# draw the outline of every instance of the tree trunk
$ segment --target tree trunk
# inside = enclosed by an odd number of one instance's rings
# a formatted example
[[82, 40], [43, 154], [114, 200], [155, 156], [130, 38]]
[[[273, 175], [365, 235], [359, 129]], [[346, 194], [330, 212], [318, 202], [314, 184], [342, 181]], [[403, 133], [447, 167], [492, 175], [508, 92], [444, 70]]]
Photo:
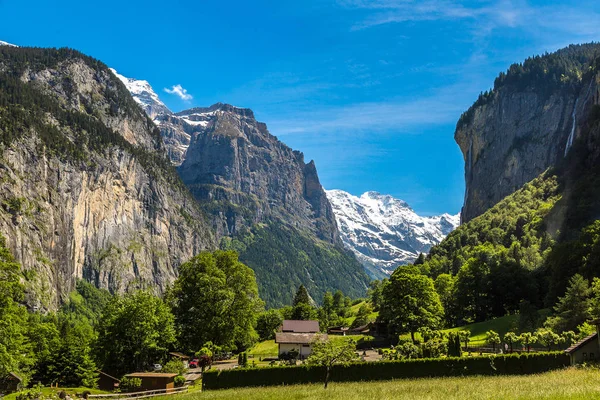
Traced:
[[330, 368], [328, 365], [326, 368], [326, 375], [325, 380], [324, 389], [327, 389], [328, 385], [328, 382], [330, 378]]
[[411, 339], [414, 345], [415, 341], [415, 334], [412, 330], [411, 333]]

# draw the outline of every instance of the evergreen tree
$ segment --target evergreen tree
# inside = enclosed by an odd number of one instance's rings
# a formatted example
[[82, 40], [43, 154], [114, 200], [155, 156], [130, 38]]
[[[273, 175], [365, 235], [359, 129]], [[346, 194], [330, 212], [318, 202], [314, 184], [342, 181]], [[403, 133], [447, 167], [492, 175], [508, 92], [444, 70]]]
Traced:
[[293, 307], [297, 306], [299, 304], [305, 304], [310, 306], [311, 304], [311, 300], [308, 292], [304, 285], [300, 285], [293, 300]]
[[589, 298], [590, 290], [588, 282], [579, 274], [575, 274], [569, 281], [569, 286], [564, 296], [560, 298], [554, 308], [555, 315], [547, 320], [546, 325], [555, 331], [561, 332], [574, 329], [579, 325], [591, 318], [590, 307], [591, 309], [591, 302]]
[[421, 252], [417, 258], [414, 262], [413, 264], [416, 265], [422, 265], [424, 264], [426, 260], [425, 255]]
[[7, 248], [4, 237], [0, 235], [0, 378], [12, 372], [18, 374], [24, 378], [27, 383], [32, 363], [32, 350], [27, 337], [27, 325], [28, 317], [27, 310], [20, 303], [24, 297], [24, 288], [20, 280], [20, 265], [14, 261], [13, 256]]

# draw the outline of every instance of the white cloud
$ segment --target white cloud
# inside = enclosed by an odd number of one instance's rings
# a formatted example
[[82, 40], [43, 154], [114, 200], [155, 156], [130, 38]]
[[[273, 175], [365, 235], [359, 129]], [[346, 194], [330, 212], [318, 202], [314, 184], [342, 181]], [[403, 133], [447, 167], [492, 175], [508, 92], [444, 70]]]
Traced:
[[474, 93], [480, 82], [466, 82], [442, 88], [431, 95], [418, 98], [402, 99], [393, 99], [389, 101], [379, 102], [356, 103], [343, 106], [324, 107], [298, 112], [290, 119], [273, 120], [269, 123], [270, 131], [278, 135], [306, 133], [319, 133], [335, 135], [341, 132], [378, 132], [393, 131], [401, 133], [411, 132], [436, 125], [454, 123], [460, 115], [473, 100], [470, 95], [460, 96], [461, 93]]
[[170, 94], [173, 94], [179, 97], [184, 101], [188, 101], [192, 100], [193, 96], [187, 93], [187, 90], [183, 88], [180, 84], [176, 84], [178, 85], [174, 85], [171, 89], [165, 88], [164, 87], [164, 91]]
[[467, 6], [452, 0], [338, 0], [339, 4], [347, 8], [364, 10], [366, 16], [352, 27], [353, 31], [386, 24], [413, 21], [466, 20], [475, 24], [478, 30], [488, 33], [497, 28], [519, 28], [530, 31], [535, 31], [541, 29], [577, 35], [592, 39], [600, 34], [599, 14], [593, 11], [592, 2], [588, 5], [582, 2], [576, 10], [571, 6], [532, 6], [524, 0], [503, 0], [496, 2], [483, 1]]

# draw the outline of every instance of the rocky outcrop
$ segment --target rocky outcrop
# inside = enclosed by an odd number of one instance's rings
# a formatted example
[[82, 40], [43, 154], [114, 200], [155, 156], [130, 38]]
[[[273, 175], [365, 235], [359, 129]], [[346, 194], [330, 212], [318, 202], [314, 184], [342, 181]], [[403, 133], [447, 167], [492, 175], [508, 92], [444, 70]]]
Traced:
[[314, 162], [306, 164], [302, 153], [292, 150], [268, 132], [265, 124], [256, 121], [251, 110], [239, 108], [224, 104], [217, 104], [209, 108], [193, 109], [176, 115], [184, 120], [191, 121], [201, 128], [194, 133], [184, 161], [178, 169], [181, 178], [195, 196], [210, 209], [214, 209], [213, 213], [215, 228], [219, 236], [230, 236], [238, 234], [242, 228], [273, 219], [281, 220], [297, 229], [310, 231], [320, 239], [335, 244], [341, 244], [333, 212], [318, 178]]
[[[158, 130], [133, 101], [125, 88], [104, 65], [75, 52], [37, 49], [19, 49], [3, 53], [0, 62], [0, 92], [13, 74], [20, 74], [22, 88], [37, 90], [36, 102], [45, 120], [43, 124], [30, 123], [28, 130], [18, 130], [20, 120], [7, 121], [13, 125], [0, 125], [0, 132], [3, 142], [0, 148], [0, 229], [16, 258], [26, 270], [29, 306], [53, 310], [69, 294], [77, 279], [83, 278], [113, 292], [121, 292], [132, 288], [147, 287], [159, 293], [176, 277], [179, 264], [203, 249], [216, 248], [216, 242], [199, 207], [166, 161]], [[77, 144], [75, 155], [58, 152], [52, 143], [59, 140]], [[33, 68], [23, 69], [19, 59], [24, 54], [39, 62]], [[5, 126], [13, 126], [21, 135], [12, 139]], [[101, 146], [93, 145], [97, 139], [90, 135], [108, 135]], [[89, 129], [103, 125], [104, 130]]]
[[[463, 223], [481, 214], [499, 201], [562, 160], [581, 130], [581, 125], [585, 121], [598, 86], [596, 78], [589, 73], [589, 65], [594, 58], [583, 53], [593, 50], [595, 45], [571, 46], [555, 54], [529, 60], [530, 64], [542, 64], [548, 59], [552, 60], [561, 58], [570, 62], [568, 70], [561, 77], [560, 72], [540, 68], [540, 73], [531, 66], [531, 75], [536, 74], [535, 79], [513, 66], [507, 75], [501, 75], [508, 83], [498, 84], [492, 92], [480, 98], [470, 110], [461, 117], [455, 133], [455, 139], [462, 151], [465, 163], [465, 180], [466, 186], [464, 206], [460, 215]], [[522, 81], [531, 80], [529, 84]]]

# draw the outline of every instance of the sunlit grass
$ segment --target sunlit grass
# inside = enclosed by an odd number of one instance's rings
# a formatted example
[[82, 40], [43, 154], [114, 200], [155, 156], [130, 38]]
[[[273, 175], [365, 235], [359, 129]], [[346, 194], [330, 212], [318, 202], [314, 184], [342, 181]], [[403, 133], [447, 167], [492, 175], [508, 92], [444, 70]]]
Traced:
[[536, 375], [518, 376], [440, 378], [353, 383], [331, 383], [326, 391], [320, 384], [208, 391], [200, 393], [178, 396], [180, 400], [241, 399], [271, 400], [280, 399], [293, 400], [306, 399], [348, 400], [411, 399], [441, 399], [445, 400], [482, 399], [600, 399], [600, 372], [596, 370], [570, 368]]

